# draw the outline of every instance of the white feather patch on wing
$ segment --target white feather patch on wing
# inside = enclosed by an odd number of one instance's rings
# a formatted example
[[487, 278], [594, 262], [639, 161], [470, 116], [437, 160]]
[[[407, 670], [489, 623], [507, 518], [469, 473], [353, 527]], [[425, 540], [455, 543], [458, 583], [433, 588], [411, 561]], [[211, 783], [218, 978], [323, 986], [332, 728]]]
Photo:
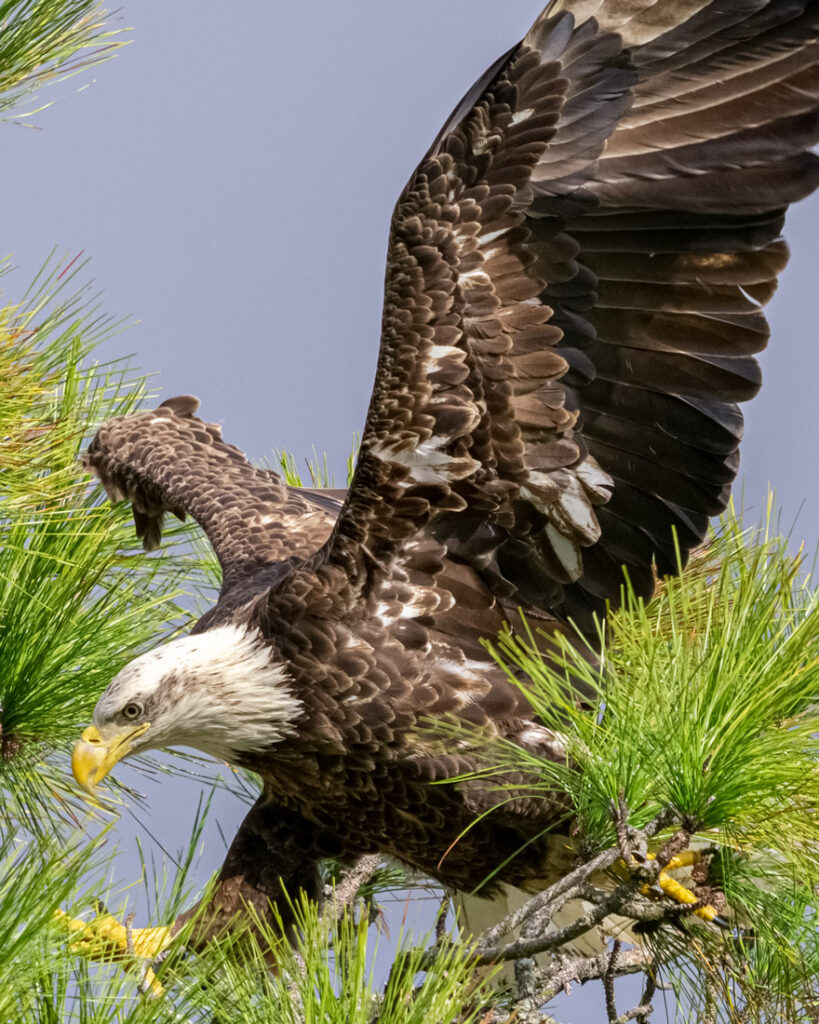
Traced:
[[402, 619], [413, 619], [419, 616], [431, 614], [437, 610], [441, 603], [441, 597], [432, 587], [414, 586], [410, 596], [401, 600], [379, 600], [374, 609], [373, 614], [383, 626], [389, 626]]
[[560, 496], [549, 509], [549, 517], [556, 527], [570, 534], [578, 533], [588, 545], [594, 543], [600, 538], [601, 530], [589, 498], [576, 475], [576, 471], [571, 471], [562, 488]]
[[515, 112], [511, 118], [511, 124], [517, 124], [527, 120], [534, 114], [534, 108], [530, 107]]
[[510, 738], [520, 745], [536, 752], [545, 754], [558, 761], [567, 758], [567, 743], [566, 736], [536, 723], [531, 722]]
[[404, 483], [406, 487], [411, 484], [444, 483], [465, 478], [480, 468], [480, 463], [470, 456], [453, 456], [440, 449], [451, 440], [446, 436], [434, 436], [413, 447], [400, 447], [396, 445], [376, 444], [372, 446], [371, 453], [382, 461], [405, 467], [409, 473], [409, 481]]
[[506, 234], [509, 230], [509, 228], [506, 227], [485, 233], [479, 236], [478, 241], [481, 247], [490, 244]]
[[583, 569], [582, 556], [578, 545], [558, 531], [551, 522], [546, 524], [545, 531], [556, 556], [572, 580], [576, 580], [581, 576]]
[[449, 362], [461, 365], [465, 361], [466, 355], [465, 351], [449, 345], [432, 345], [426, 355], [425, 360], [428, 372], [433, 373], [441, 368], [445, 363]]
[[[493, 663], [473, 660], [465, 657], [439, 657], [434, 658], [434, 665], [437, 672], [442, 675], [455, 677], [460, 685], [457, 694], [464, 704], [486, 694], [490, 687], [487, 677], [487, 671], [493, 667]], [[470, 689], [463, 689], [463, 685], [468, 685]]]
[[575, 468], [575, 472], [583, 487], [591, 499], [597, 503], [605, 503], [610, 499], [612, 490], [614, 486], [614, 480], [599, 464], [593, 456], [587, 455], [585, 459]]

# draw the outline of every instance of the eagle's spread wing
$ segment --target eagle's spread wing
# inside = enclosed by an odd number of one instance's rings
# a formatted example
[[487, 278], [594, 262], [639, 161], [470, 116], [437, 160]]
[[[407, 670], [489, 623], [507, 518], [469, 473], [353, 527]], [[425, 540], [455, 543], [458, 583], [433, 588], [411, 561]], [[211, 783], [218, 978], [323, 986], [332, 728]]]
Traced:
[[819, 180], [819, 161], [807, 149], [818, 140], [817, 2], [766, 0], [602, 3], [553, 3], [517, 48], [470, 92], [409, 182], [397, 205], [391, 227], [382, 338], [376, 381], [352, 489], [326, 554], [372, 599], [417, 557], [419, 538], [434, 538], [512, 606], [521, 602], [590, 625], [591, 613], [617, 599], [624, 565], [639, 593], [653, 588], [652, 561], [662, 572], [675, 569], [674, 527], [684, 555], [702, 538], [709, 517], [723, 510], [735, 472], [743, 421], [737, 405], [759, 389], [756, 354], [768, 339], [763, 307], [788, 256], [780, 235], [786, 204], [807, 195]]
[[[334, 501], [289, 492], [274, 475], [252, 469], [185, 401], [103, 426], [87, 460], [112, 493], [132, 498], [141, 535], [155, 544], [163, 511], [189, 512], [204, 526], [225, 570], [226, 587], [272, 588], [253, 621], [276, 642], [303, 700], [304, 742], [297, 752], [298, 773], [269, 772], [270, 804], [259, 805], [237, 837], [214, 904], [269, 895], [276, 857], [276, 801], [303, 808], [321, 834], [308, 836], [303, 865], [288, 852], [278, 872], [309, 886], [321, 839], [339, 836], [347, 853], [356, 839], [425, 866], [447, 827], [462, 831], [431, 798], [428, 780], [457, 773], [457, 754], [427, 758], [408, 734], [421, 715], [455, 712], [527, 744], [528, 705], [477, 646], [522, 604], [531, 619], [574, 620], [589, 630], [592, 614], [618, 598], [624, 565], [639, 593], [651, 592], [655, 570], [675, 569], [674, 528], [684, 556], [702, 537], [709, 517], [724, 508], [736, 467], [742, 420], [737, 403], [753, 396], [760, 382], [754, 356], [768, 340], [762, 309], [787, 258], [779, 237], [785, 208], [819, 183], [819, 161], [808, 150], [819, 138], [818, 0], [555, 0], [521, 43], [490, 69], [457, 108], [400, 197], [391, 226], [382, 337], [376, 380], [353, 484], [331, 535]], [[504, 855], [494, 820], [477, 822], [467, 845], [448, 854], [448, 878], [465, 887], [486, 856]], [[457, 813], [481, 811], [480, 793], [467, 792]], [[295, 572], [268, 571], [289, 561]], [[520, 849], [514, 829], [503, 840]], [[258, 866], [265, 845], [272, 861]]]
[[158, 409], [110, 420], [101, 427], [84, 456], [84, 465], [99, 477], [111, 499], [131, 501], [137, 534], [148, 551], [159, 546], [164, 516], [168, 512], [183, 520], [189, 514], [203, 527], [223, 570], [223, 597], [231, 591], [245, 592], [249, 580], [273, 582], [281, 565], [307, 558], [328, 538], [344, 492], [288, 488], [274, 471], [253, 466], [237, 448], [222, 441], [220, 426], [206, 423], [194, 415], [199, 402], [191, 396], [181, 396], [162, 403]]

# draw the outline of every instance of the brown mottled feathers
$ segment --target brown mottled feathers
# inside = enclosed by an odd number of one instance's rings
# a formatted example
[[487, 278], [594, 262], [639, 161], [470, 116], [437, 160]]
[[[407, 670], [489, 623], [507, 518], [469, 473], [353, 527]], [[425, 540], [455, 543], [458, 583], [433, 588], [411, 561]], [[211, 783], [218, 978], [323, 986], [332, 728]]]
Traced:
[[100, 479], [111, 499], [131, 501], [137, 534], [146, 550], [153, 550], [160, 544], [164, 515], [170, 513], [183, 520], [189, 514], [203, 527], [223, 569], [223, 597], [238, 587], [246, 598], [281, 577], [280, 563], [294, 564], [310, 555], [326, 540], [337, 513], [338, 501], [322, 491], [286, 487], [275, 472], [252, 466], [237, 448], [223, 442], [219, 425], [206, 423], [194, 415], [200, 402], [192, 396], [181, 396], [164, 401], [157, 409], [111, 420], [102, 426], [83, 457], [83, 464]]
[[[519, 691], [489, 662], [480, 642], [523, 608], [533, 623], [554, 632], [571, 619], [591, 635], [595, 616], [617, 601], [625, 568], [639, 593], [650, 595], [656, 574], [676, 569], [675, 530], [683, 556], [701, 541], [709, 518], [724, 509], [737, 466], [743, 420], [737, 404], [752, 397], [761, 383], [755, 357], [769, 337], [763, 311], [788, 256], [780, 237], [786, 205], [807, 195], [819, 182], [819, 160], [809, 151], [819, 140], [819, 0], [554, 0], [525, 37], [480, 79], [451, 116], [397, 201], [391, 227], [378, 369], [354, 478], [345, 502], [288, 489], [271, 472], [255, 469], [183, 398], [103, 426], [85, 458], [113, 496], [130, 498], [145, 546], [158, 543], [163, 513], [192, 514], [204, 527], [223, 565], [226, 589], [200, 629], [232, 617], [258, 626], [285, 661], [305, 710], [296, 734], [254, 767], [266, 779], [266, 804], [304, 817], [348, 852], [383, 849], [458, 887], [476, 886], [491, 867], [559, 817], [561, 807], [518, 797], [449, 846], [482, 808], [505, 799], [503, 790], [427, 785], [469, 767], [469, 756], [428, 745], [414, 729], [423, 716], [454, 715], [558, 757], [554, 739], [537, 728]], [[524, 881], [542, 850], [535, 843], [505, 868], [503, 878]]]

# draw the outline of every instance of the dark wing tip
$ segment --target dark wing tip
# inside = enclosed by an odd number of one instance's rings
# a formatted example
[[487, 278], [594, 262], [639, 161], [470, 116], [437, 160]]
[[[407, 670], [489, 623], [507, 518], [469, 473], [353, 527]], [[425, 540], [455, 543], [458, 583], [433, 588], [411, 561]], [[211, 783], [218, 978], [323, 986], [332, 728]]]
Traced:
[[140, 511], [137, 507], [132, 505], [132, 512], [137, 538], [141, 540], [143, 548], [147, 553], [158, 549], [161, 544], [164, 515], [162, 511], [146, 512]]
[[195, 396], [186, 394], [169, 398], [161, 403], [157, 408], [168, 408], [177, 415], [187, 417], [193, 416], [197, 411], [201, 401]]

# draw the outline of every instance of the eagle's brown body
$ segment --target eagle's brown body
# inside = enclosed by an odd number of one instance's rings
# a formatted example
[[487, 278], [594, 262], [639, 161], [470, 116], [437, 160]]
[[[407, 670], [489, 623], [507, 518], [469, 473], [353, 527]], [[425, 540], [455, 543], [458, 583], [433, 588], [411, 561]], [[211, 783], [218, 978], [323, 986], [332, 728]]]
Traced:
[[[522, 692], [506, 680], [495, 667], [486, 666], [470, 688], [456, 677], [457, 668], [438, 672], [427, 653], [407, 652], [402, 643], [375, 634], [362, 623], [355, 631], [338, 627], [329, 641], [319, 613], [314, 626], [322, 638], [312, 639], [308, 615], [281, 648], [287, 663], [305, 666], [293, 672], [293, 690], [305, 704], [294, 735], [281, 745], [265, 777], [267, 791], [273, 800], [307, 815], [333, 837], [336, 855], [345, 858], [375, 850], [386, 852], [457, 889], [473, 890], [485, 883], [492, 868], [509, 860], [506, 878], [520, 884], [536, 873], [542, 876], [546, 841], [522, 849], [532, 837], [532, 820], [542, 827], [566, 815], [566, 808], [557, 800], [527, 798], [521, 790], [514, 795], [508, 787], [525, 782], [516, 775], [485, 782], [431, 785], [473, 770], [478, 762], [466, 739], [460, 753], [441, 739], [425, 738], [431, 721], [455, 718], [478, 722], [487, 733], [521, 740], [543, 752], [561, 756], [560, 743], [532, 722], [531, 710]], [[475, 822], [482, 811], [504, 802], [487, 820]], [[322, 686], [320, 679], [331, 665], [336, 677]], [[259, 761], [251, 758], [248, 765], [259, 771]], [[312, 662], [319, 650], [321, 669]]]
[[[541, 874], [551, 852], [543, 838], [511, 856], [562, 818], [560, 803], [521, 795], [512, 803], [490, 784], [429, 785], [476, 766], [468, 748], [447, 750], [418, 734], [419, 723], [446, 714], [559, 758], [560, 740], [538, 727], [521, 692], [495, 667], [480, 644], [523, 608], [533, 627], [594, 635], [594, 617], [618, 600], [624, 565], [637, 592], [650, 595], [656, 572], [669, 572], [703, 538], [709, 518], [724, 509], [737, 467], [742, 420], [737, 403], [752, 397], [761, 383], [755, 356], [768, 340], [763, 312], [788, 255], [780, 236], [785, 208], [819, 183], [819, 161], [809, 150], [819, 139], [818, 2], [807, 0], [555, 0], [523, 40], [476, 84], [449, 120], [399, 198], [391, 226], [380, 359], [355, 475], [344, 504], [285, 487], [274, 474], [254, 468], [183, 400], [103, 425], [86, 458], [113, 496], [132, 500], [139, 533], [150, 547], [159, 542], [163, 513], [191, 514], [203, 526], [224, 568], [221, 601], [195, 628], [202, 633], [233, 622], [259, 629], [302, 707], [289, 735], [271, 748], [237, 757], [265, 778], [265, 792], [235, 840], [215, 902], [228, 914], [239, 895], [260, 905], [279, 894], [279, 880], [308, 887], [318, 855], [388, 852], [459, 889], [472, 889], [507, 859], [501, 877], [518, 885]], [[504, 804], [467, 831], [482, 810]]]

